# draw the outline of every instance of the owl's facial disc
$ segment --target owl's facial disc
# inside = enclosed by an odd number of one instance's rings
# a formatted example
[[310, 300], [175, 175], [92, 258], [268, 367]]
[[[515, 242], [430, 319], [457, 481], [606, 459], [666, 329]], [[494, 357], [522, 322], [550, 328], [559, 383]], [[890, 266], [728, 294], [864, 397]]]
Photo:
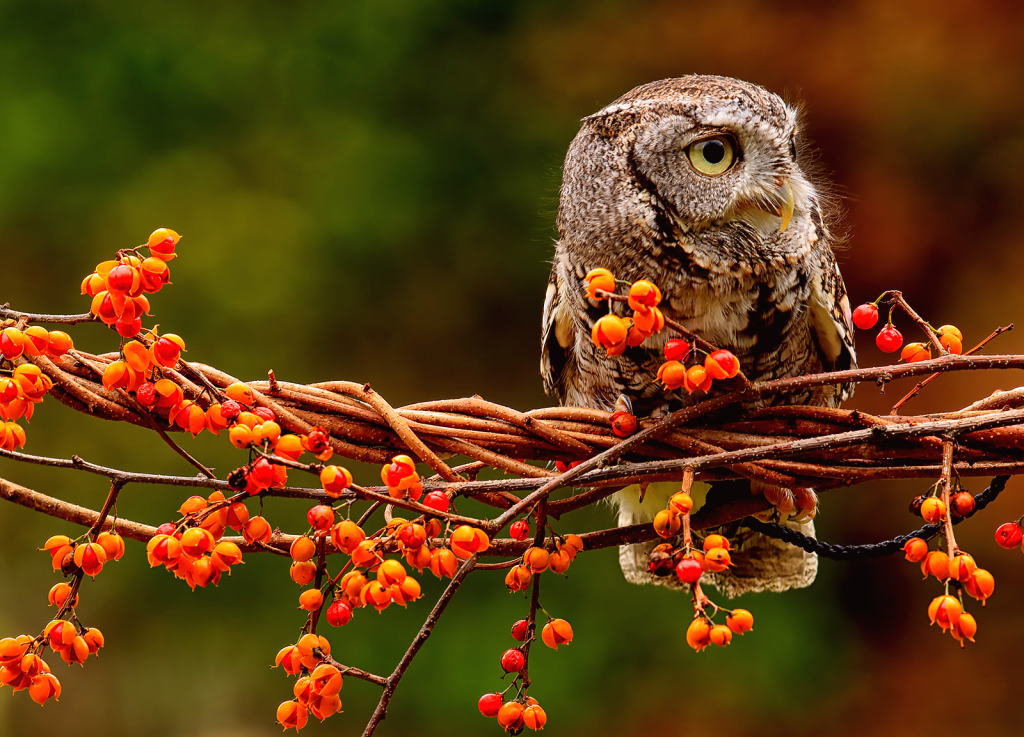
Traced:
[[801, 212], [809, 187], [790, 150], [796, 114], [779, 124], [769, 124], [763, 118], [739, 116], [735, 110], [715, 111], [699, 116], [688, 110], [680, 111], [676, 108], [647, 125], [637, 136], [633, 155], [637, 173], [645, 176], [654, 194], [674, 211], [677, 222], [686, 232], [719, 228], [741, 220], [767, 238], [787, 231], [796, 213]]

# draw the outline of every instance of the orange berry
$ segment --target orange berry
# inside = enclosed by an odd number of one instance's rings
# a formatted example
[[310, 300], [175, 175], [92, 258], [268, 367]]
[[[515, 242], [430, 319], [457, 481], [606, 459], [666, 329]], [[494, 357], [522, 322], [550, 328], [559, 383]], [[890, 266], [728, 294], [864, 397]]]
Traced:
[[228, 572], [231, 567], [242, 563], [242, 552], [236, 543], [224, 539], [216, 544], [211, 555], [211, 560], [215, 568], [220, 571]]
[[959, 341], [963, 341], [963, 336], [960, 330], [956, 327], [952, 325], [943, 325], [938, 330], [939, 336], [947, 335], [952, 337]]
[[235, 502], [228, 507], [225, 520], [225, 524], [232, 529], [237, 531], [241, 531], [249, 521], [250, 517], [249, 511], [245, 504], [241, 502]]
[[260, 516], [256, 516], [249, 519], [243, 529], [243, 536], [246, 542], [268, 542], [271, 538], [273, 533], [270, 525], [264, 517]]
[[336, 498], [340, 497], [343, 492], [351, 486], [353, 482], [353, 478], [350, 472], [346, 469], [340, 466], [334, 465], [328, 465], [320, 472], [320, 481], [326, 493], [331, 497]]
[[559, 550], [549, 555], [549, 569], [558, 574], [564, 574], [571, 565], [572, 559], [568, 553], [563, 550]]
[[300, 730], [305, 726], [308, 720], [308, 711], [306, 707], [296, 701], [286, 701], [279, 705], [276, 712], [276, 721], [286, 730], [291, 729]]
[[964, 582], [968, 581], [973, 575], [976, 569], [976, 564], [972, 556], [965, 554], [960, 554], [953, 557], [949, 563], [949, 577], [957, 581]]
[[620, 317], [612, 314], [601, 316], [594, 324], [591, 334], [592, 339], [595, 345], [605, 349], [610, 352], [616, 349], [624, 348], [628, 333], [627, 327]]
[[24, 333], [20, 330], [14, 327], [8, 327], [0, 331], [0, 356], [9, 360], [13, 361], [20, 357], [24, 352], [25, 338]]
[[50, 673], [44, 672], [31, 679], [31, 684], [28, 688], [29, 695], [31, 699], [42, 706], [50, 698], [58, 700], [61, 690], [61, 685], [58, 679]]
[[942, 500], [935, 497], [930, 497], [925, 499], [921, 506], [921, 515], [928, 523], [937, 523], [945, 518], [947, 511], [946, 505]]
[[712, 628], [708, 621], [703, 617], [697, 617], [692, 621], [687, 630], [686, 635], [687, 644], [696, 651], [701, 652], [710, 642], [710, 635]]
[[929, 551], [928, 544], [924, 539], [917, 537], [913, 537], [906, 542], [903, 547], [906, 560], [913, 562], [920, 562], [926, 557]]
[[962, 614], [962, 607], [958, 599], [949, 595], [943, 595], [933, 599], [928, 608], [928, 614], [931, 624], [935, 624], [937, 622], [944, 631], [957, 622]]
[[406, 550], [406, 560], [407, 564], [422, 573], [423, 569], [429, 566], [432, 559], [430, 549], [425, 545], [421, 545], [420, 547]]
[[630, 308], [638, 312], [642, 313], [646, 312], [660, 304], [662, 299], [662, 295], [658, 287], [650, 281], [644, 280], [639, 280], [631, 285], [628, 294], [628, 303]]
[[54, 330], [49, 332], [47, 351], [47, 355], [52, 359], [57, 359], [74, 348], [73, 340], [66, 332]]
[[123, 538], [118, 534], [111, 532], [102, 532], [97, 537], [96, 542], [103, 547], [108, 560], [120, 560], [124, 553], [125, 549], [125, 544]]
[[95, 543], [86, 543], [75, 548], [74, 557], [75, 565], [82, 569], [85, 574], [94, 577], [102, 570], [103, 565], [107, 559], [106, 552], [103, 547]]
[[712, 572], [720, 572], [726, 570], [731, 564], [731, 557], [729, 551], [723, 548], [712, 548], [705, 553], [703, 565], [706, 570]]
[[539, 730], [543, 728], [547, 720], [546, 712], [537, 704], [533, 704], [526, 707], [523, 711], [521, 717], [525, 726], [533, 730]]
[[951, 334], [944, 334], [939, 336], [939, 343], [952, 354], [961, 355], [963, 351], [963, 348], [961, 340]]
[[5, 667], [11, 667], [20, 663], [27, 649], [33, 638], [26, 635], [15, 638], [6, 637], [0, 640], [0, 666]]
[[314, 580], [316, 573], [316, 564], [310, 561], [299, 562], [297, 561], [291, 564], [290, 569], [290, 576], [294, 582], [301, 586], [305, 586]]
[[201, 527], [194, 527], [185, 530], [180, 539], [182, 551], [186, 554], [192, 557], [197, 558], [212, 550], [216, 542], [212, 534], [207, 530]]
[[401, 606], [405, 607], [407, 602], [416, 600], [422, 596], [420, 583], [410, 576], [408, 576], [399, 584], [393, 584], [390, 588], [392, 596], [393, 602]]
[[[71, 586], [63, 581], [54, 585], [48, 593], [48, 600], [50, 605], [57, 606], [58, 608], [62, 607], [67, 600], [71, 592]], [[76, 593], [74, 605], [78, 604], [78, 597]]]
[[723, 647], [728, 645], [731, 641], [732, 637], [732, 630], [726, 625], [719, 624], [713, 626], [709, 633], [709, 641], [713, 644]]
[[360, 598], [363, 603], [373, 606], [379, 613], [387, 608], [393, 601], [390, 588], [385, 586], [378, 580], [372, 580], [364, 586], [360, 593]]
[[379, 559], [375, 550], [377, 543], [372, 540], [362, 540], [351, 553], [353, 565], [370, 567], [369, 566], [376, 565]]
[[634, 312], [633, 319], [633, 326], [642, 333], [646, 335], [651, 335], [659, 332], [664, 328], [665, 320], [663, 313], [658, 307], [653, 307], [645, 312]]
[[690, 512], [694, 504], [692, 497], [687, 492], [678, 492], [669, 499], [669, 508], [680, 514], [685, 514]]
[[398, 584], [400, 585], [405, 579], [407, 575], [405, 570], [401, 563], [394, 559], [389, 559], [382, 562], [378, 568], [377, 573], [377, 579], [383, 586], [388, 587]]
[[696, 391], [708, 392], [712, 384], [712, 378], [703, 366], [696, 365], [691, 367], [687, 370], [683, 385], [687, 392], [691, 394]]
[[714, 548], [722, 548], [726, 550], [730, 550], [730, 544], [727, 538], [718, 534], [713, 534], [707, 536], [704, 540], [702, 548], [705, 552], [707, 552]]
[[278, 653], [275, 659], [275, 665], [272, 667], [283, 667], [285, 672], [290, 675], [294, 675], [300, 671], [302, 666], [301, 662], [302, 654], [297, 646], [293, 645], [281, 649]]
[[601, 299], [596, 292], [600, 290], [611, 293], [615, 293], [616, 285], [614, 275], [608, 269], [602, 268], [595, 268], [588, 272], [585, 278], [586, 288], [587, 293], [590, 299], [597, 301]]
[[571, 625], [565, 620], [556, 618], [549, 621], [542, 629], [541, 638], [545, 645], [553, 649], [557, 649], [559, 645], [567, 644], [571, 642], [574, 634]]
[[339, 585], [345, 592], [350, 600], [358, 600], [359, 595], [363, 588], [368, 583], [368, 579], [359, 570], [354, 570], [345, 574], [340, 581]]
[[366, 538], [365, 533], [356, 523], [350, 520], [344, 520], [334, 525], [331, 531], [331, 539], [336, 548], [344, 553], [351, 554]]
[[533, 573], [528, 566], [522, 565], [517, 565], [510, 569], [505, 578], [505, 584], [509, 589], [513, 593], [523, 590], [529, 583], [532, 577]]
[[299, 599], [299, 608], [308, 611], [314, 611], [318, 610], [323, 602], [323, 597], [322, 592], [318, 589], [310, 589], [301, 593]]
[[542, 572], [548, 568], [549, 560], [549, 554], [546, 549], [539, 547], [531, 547], [523, 554], [523, 564], [534, 573], [538, 573]]
[[931, 359], [930, 347], [924, 343], [918, 342], [905, 344], [901, 352], [901, 359], [910, 363]]
[[921, 569], [926, 579], [931, 574], [941, 581], [949, 578], [949, 559], [946, 553], [941, 551], [929, 551], [921, 563]]
[[105, 643], [104, 635], [96, 628], [88, 628], [83, 634], [82, 636], [88, 647], [90, 654], [97, 655], [99, 649], [103, 647]]
[[118, 360], [111, 363], [104, 370], [102, 377], [102, 383], [105, 389], [109, 391], [116, 388], [126, 388], [134, 382], [135, 378], [135, 373], [126, 362]]
[[726, 617], [726, 624], [731, 631], [737, 634], [742, 634], [752, 630], [753, 624], [753, 617], [752, 613], [745, 609], [738, 608]]
[[685, 366], [678, 361], [673, 361], [664, 362], [659, 368], [657, 373], [657, 377], [663, 384], [666, 389], [671, 390], [676, 389], [683, 386], [686, 380], [687, 370]]
[[479, 552], [486, 550], [490, 545], [490, 541], [487, 535], [483, 531], [468, 525], [461, 525], [453, 531], [449, 543], [452, 550], [459, 558], [466, 559]]
[[950, 634], [959, 641], [962, 647], [964, 646], [963, 639], [968, 639], [974, 643], [974, 636], [977, 631], [977, 623], [974, 617], [967, 612], [963, 612], [957, 620], [950, 628]]
[[429, 567], [432, 573], [438, 578], [444, 577], [453, 578], [459, 567], [458, 559], [452, 551], [446, 548], [437, 548], [432, 551]]
[[156, 534], [147, 544], [147, 559], [151, 567], [155, 567], [161, 565], [170, 566], [174, 565], [181, 555], [180, 542], [175, 538], [169, 535], [163, 534]]
[[46, 355], [49, 343], [49, 333], [47, 329], [41, 326], [29, 326], [24, 331], [24, 354], [32, 357], [37, 356]]
[[311, 560], [316, 555], [316, 545], [311, 538], [304, 536], [300, 536], [295, 539], [290, 546], [289, 551], [292, 561], [303, 562]]
[[971, 577], [966, 580], [964, 584], [965, 589], [970, 596], [982, 602], [983, 607], [986, 601], [991, 596], [994, 591], [994, 577], [989, 571], [982, 569], [976, 569]]
[[510, 732], [520, 728], [520, 726], [523, 721], [524, 705], [518, 702], [510, 701], [502, 705], [497, 713], [497, 720], [498, 724]]
[[656, 512], [653, 522], [653, 526], [657, 534], [663, 538], [667, 538], [677, 534], [681, 526], [681, 522], [680, 515], [673, 509], [663, 509]]

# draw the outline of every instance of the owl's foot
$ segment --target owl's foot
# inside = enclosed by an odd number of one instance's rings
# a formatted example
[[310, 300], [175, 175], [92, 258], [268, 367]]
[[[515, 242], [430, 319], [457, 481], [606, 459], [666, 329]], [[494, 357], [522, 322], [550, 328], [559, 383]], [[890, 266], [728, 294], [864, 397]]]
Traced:
[[613, 412], [623, 411], [628, 413], [633, 414], [632, 402], [629, 397], [621, 393], [616, 400], [613, 407]]

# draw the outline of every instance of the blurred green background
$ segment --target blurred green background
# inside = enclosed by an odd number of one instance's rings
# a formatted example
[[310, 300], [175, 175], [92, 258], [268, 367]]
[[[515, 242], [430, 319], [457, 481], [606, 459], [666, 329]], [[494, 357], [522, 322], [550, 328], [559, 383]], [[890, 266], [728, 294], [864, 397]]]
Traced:
[[[77, 284], [96, 262], [165, 225], [185, 234], [172, 268], [174, 285], [153, 298], [159, 324], [188, 340], [189, 356], [247, 378], [368, 380], [394, 403], [475, 394], [525, 409], [545, 405], [537, 370], [540, 314], [553, 240], [561, 159], [581, 119], [639, 83], [694, 72], [737, 75], [805, 103], [807, 128], [845, 201], [851, 241], [839, 258], [854, 304], [896, 287], [934, 324], [956, 322], [971, 345], [996, 326], [1024, 316], [1019, 204], [1024, 198], [1024, 21], [1020, 5], [1007, 2], [624, 2], [503, 3], [481, 0], [382, 0], [370, 3], [4, 1], [0, 5], [0, 299], [26, 311], [83, 312]], [[958, 706], [965, 728], [988, 735], [1019, 734], [1016, 659], [1024, 655], [1022, 559], [991, 542], [994, 526], [1023, 512], [1016, 482], [984, 516], [961, 528], [962, 542], [998, 580], [996, 597], [979, 615], [978, 644], [963, 651], [927, 623], [925, 607], [939, 589], [904, 561], [822, 563], [818, 582], [808, 590], [743, 599], [756, 616], [756, 630], [727, 649], [695, 655], [684, 646], [690, 607], [682, 595], [624, 584], [611, 550], [585, 555], [565, 579], [544, 585], [544, 607], [574, 623], [576, 641], [558, 652], [538, 648], [531, 673], [554, 735], [690, 734], [712, 728], [731, 735], [902, 735], [949, 729], [947, 703]], [[275, 704], [290, 697], [291, 680], [266, 666], [302, 623], [284, 559], [254, 556], [219, 588], [192, 592], [164, 571], [148, 571], [141, 545], [131, 543], [126, 557], [83, 588], [82, 618], [105, 631], [108, 647], [82, 671], [53, 664], [65, 687], [61, 702], [40, 709], [24, 695], [0, 694], [0, 735], [271, 735]], [[498, 659], [526, 602], [505, 592], [498, 574], [473, 576], [402, 683], [381, 734], [501, 734], [475, 710], [477, 696], [500, 686]], [[38, 631], [46, 621], [45, 592], [56, 579], [38, 545], [68, 526], [10, 505], [0, 507], [0, 635]], [[50, 400], [29, 427], [28, 451], [186, 475], [192, 471], [145, 431], [87, 420]], [[916, 527], [905, 506], [922, 484], [864, 486], [824, 497], [820, 536], [835, 542], [871, 542]], [[385, 673], [405, 648], [430, 605], [425, 599], [408, 611], [358, 612], [353, 624], [329, 635], [340, 660]], [[97, 507], [106, 491], [103, 479], [0, 462], [0, 474], [46, 493]], [[957, 408], [1019, 377], [963, 374], [944, 378], [908, 407], [920, 412]], [[346, 713], [307, 727], [310, 734], [358, 734], [380, 692], [351, 678], [343, 692]], [[167, 489], [130, 487], [119, 506], [121, 515], [154, 524], [171, 518], [184, 495]], [[224, 441], [203, 437], [186, 445], [223, 471], [239, 463]], [[890, 386], [884, 395], [863, 387], [854, 404], [883, 413], [908, 387]], [[74, 330], [77, 345], [101, 353], [116, 342], [97, 325]], [[269, 501], [271, 522], [297, 529], [303, 505]], [[606, 507], [563, 522], [565, 529], [591, 529], [612, 519]], [[996, 352], [1024, 352], [1024, 334], [1013, 332], [991, 347]], [[862, 364], [880, 364], [883, 356], [864, 338]], [[441, 589], [428, 575], [428, 600]]]

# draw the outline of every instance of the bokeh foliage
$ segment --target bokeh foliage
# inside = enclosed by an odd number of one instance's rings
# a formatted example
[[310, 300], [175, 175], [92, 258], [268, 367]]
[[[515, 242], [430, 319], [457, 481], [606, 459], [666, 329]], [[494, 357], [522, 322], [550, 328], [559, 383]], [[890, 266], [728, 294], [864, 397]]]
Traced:
[[[843, 196], [852, 237], [841, 264], [855, 302], [896, 287], [937, 324], [956, 321], [971, 341], [1024, 313], [1018, 203], [1024, 197], [1021, 9], [1000, 2], [624, 2], [500, 3], [483, 0], [385, 0], [369, 3], [180, 2], [0, 1], [0, 299], [27, 310], [83, 311], [77, 284], [97, 261], [164, 225], [185, 233], [170, 288], [153, 299], [162, 327], [185, 335], [192, 357], [248, 378], [367, 380], [394, 403], [475, 394], [523, 408], [545, 405], [537, 371], [539, 319], [553, 239], [560, 161], [580, 119], [640, 82], [697, 71], [742, 77], [806, 102], [806, 124]], [[941, 712], [919, 699], [921, 684], [954, 675], [974, 729], [993, 735], [1016, 733], [1007, 663], [1024, 651], [1020, 558], [994, 548], [991, 527], [1021, 511], [1014, 484], [992, 511], [965, 529], [963, 544], [996, 574], [1000, 590], [979, 617], [979, 643], [964, 654], [925, 625], [924, 607], [934, 592], [907, 563], [823, 564], [811, 590], [744, 599], [757, 618], [755, 631], [725, 650], [694, 655], [684, 647], [689, 605], [678, 594], [624, 584], [611, 550], [583, 556], [566, 581], [545, 583], [544, 606], [573, 622], [578, 639], [565, 650], [537, 652], [534, 689], [559, 735], [690, 733], [711, 713], [730, 734], [900, 734], [946, 724]], [[193, 593], [162, 571], [149, 572], [138, 544], [84, 589], [82, 616], [107, 634], [108, 648], [82, 672], [57, 666], [66, 692], [42, 711], [22, 695], [0, 697], [0, 734], [259, 735], [274, 733], [273, 707], [290, 695], [290, 679], [265, 667], [301, 623], [283, 559], [256, 556], [217, 589]], [[499, 685], [497, 660], [525, 603], [504, 591], [498, 575], [476, 574], [460, 595], [401, 687], [381, 734], [498, 733], [474, 710], [477, 695]], [[48, 400], [29, 428], [30, 451], [162, 472], [189, 473], [177, 457], [141, 430], [89, 421]], [[30, 551], [63, 525], [5, 505], [0, 520], [0, 634], [35, 631], [45, 622], [48, 556]], [[831, 541], [872, 541], [912, 527], [904, 506], [918, 488], [875, 485], [826, 497], [818, 529]], [[331, 638], [341, 660], [385, 672], [405, 648], [430, 604], [422, 600], [409, 611], [365, 612]], [[96, 507], [106, 489], [102, 479], [3, 464], [0, 473], [39, 490]], [[1000, 385], [995, 377], [946, 376], [910, 407], [916, 411], [956, 408]], [[357, 733], [377, 695], [376, 688], [351, 679], [343, 694], [347, 713], [307, 728], [312, 733]], [[119, 513], [152, 524], [170, 518], [182, 495], [165, 489], [129, 488]], [[204, 438], [189, 445], [224, 472], [239, 462], [225, 442]], [[273, 523], [295, 530], [304, 510], [294, 503], [270, 501], [267, 511]], [[115, 343], [98, 325], [75, 330], [77, 343], [97, 352]], [[612, 511], [603, 507], [561, 522], [566, 530], [608, 524]], [[854, 401], [870, 411], [886, 411], [902, 386], [881, 396], [866, 387]], [[1021, 352], [1024, 340], [1012, 332], [996, 345], [1000, 352]], [[882, 360], [864, 339], [862, 364]]]

